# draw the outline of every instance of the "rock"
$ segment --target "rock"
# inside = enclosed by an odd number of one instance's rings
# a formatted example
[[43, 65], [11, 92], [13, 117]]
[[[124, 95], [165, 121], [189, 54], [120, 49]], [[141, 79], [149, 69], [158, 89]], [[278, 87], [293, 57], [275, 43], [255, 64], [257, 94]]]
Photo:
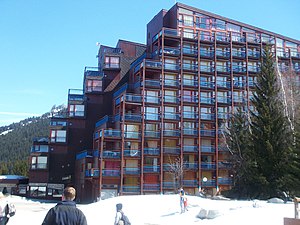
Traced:
[[208, 210], [201, 208], [200, 212], [198, 213], [197, 217], [201, 219], [213, 219], [223, 214], [218, 210]]
[[282, 199], [278, 198], [272, 198], [267, 201], [269, 203], [284, 203], [284, 201]]
[[205, 209], [201, 208], [200, 212], [198, 213], [197, 217], [201, 219], [206, 219], [207, 217], [208, 211]]

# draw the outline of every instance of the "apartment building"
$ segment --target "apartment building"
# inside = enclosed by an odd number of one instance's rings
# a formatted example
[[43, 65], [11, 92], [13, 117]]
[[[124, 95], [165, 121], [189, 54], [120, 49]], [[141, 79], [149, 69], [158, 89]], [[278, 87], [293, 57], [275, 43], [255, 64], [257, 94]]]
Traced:
[[[211, 194], [231, 188], [233, 178], [229, 161], [230, 154], [224, 143], [224, 131], [228, 119], [238, 106], [247, 111], [251, 106], [251, 99], [256, 78], [259, 74], [262, 50], [265, 45], [271, 45], [277, 59], [277, 68], [281, 75], [294, 74], [300, 81], [300, 41], [293, 39], [179, 3], [176, 3], [171, 9], [160, 11], [147, 25], [146, 45], [120, 40], [115, 48], [100, 45], [97, 68], [86, 68], [84, 74], [83, 90], [69, 90], [68, 113], [63, 117], [53, 117], [50, 127], [49, 149], [44, 167], [39, 169], [31, 167], [31, 174], [44, 170], [48, 175], [47, 181], [30, 181], [30, 191], [41, 187], [46, 197], [51, 198], [51, 191], [61, 191], [63, 186], [73, 185], [77, 188], [79, 201], [90, 202], [102, 197], [114, 195], [168, 193], [176, 191], [178, 187], [183, 187], [189, 194], [197, 194], [204, 189]], [[51, 188], [54, 184], [60, 186], [59, 190]]]

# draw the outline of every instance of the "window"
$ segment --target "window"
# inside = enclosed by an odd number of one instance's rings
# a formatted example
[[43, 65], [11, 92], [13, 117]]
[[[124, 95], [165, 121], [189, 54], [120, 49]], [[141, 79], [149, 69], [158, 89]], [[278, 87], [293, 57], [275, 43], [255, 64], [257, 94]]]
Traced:
[[50, 139], [52, 143], [57, 142], [61, 143], [66, 142], [66, 130], [51, 130], [51, 139]]
[[105, 58], [105, 63], [104, 67], [107, 68], [120, 68], [120, 59], [119, 57], [107, 56]]
[[48, 145], [35, 145], [32, 147], [32, 151], [30, 152], [48, 152]]
[[102, 80], [87, 80], [86, 83], [85, 91], [88, 92], [101, 92], [102, 90]]
[[46, 169], [47, 167], [47, 156], [33, 156], [31, 160], [31, 169]]
[[74, 117], [78, 116], [79, 117], [83, 117], [85, 113], [84, 110], [84, 105], [70, 105], [69, 108], [69, 115], [70, 117]]
[[30, 189], [30, 196], [35, 197], [41, 197], [46, 196], [46, 187], [44, 186], [39, 186], [35, 187], [31, 186]]

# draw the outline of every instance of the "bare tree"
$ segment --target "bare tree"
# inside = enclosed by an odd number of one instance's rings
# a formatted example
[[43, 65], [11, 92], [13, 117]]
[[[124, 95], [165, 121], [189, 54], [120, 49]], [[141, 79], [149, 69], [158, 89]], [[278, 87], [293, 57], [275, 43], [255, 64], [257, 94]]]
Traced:
[[183, 178], [184, 174], [188, 169], [184, 164], [182, 160], [178, 157], [174, 159], [171, 159], [169, 156], [169, 163], [167, 164], [168, 166], [168, 172], [174, 176], [174, 189], [175, 193], [181, 186], [182, 188], [183, 182]]

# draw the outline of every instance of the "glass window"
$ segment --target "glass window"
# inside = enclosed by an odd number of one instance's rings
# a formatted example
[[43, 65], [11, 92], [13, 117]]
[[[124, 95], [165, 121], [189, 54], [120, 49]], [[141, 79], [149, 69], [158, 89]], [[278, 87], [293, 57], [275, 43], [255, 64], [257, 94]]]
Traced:
[[101, 92], [102, 90], [102, 80], [87, 80], [86, 83], [85, 91], [87, 92], [91, 92], [95, 91], [98, 92], [96, 91]]
[[105, 59], [105, 68], [120, 68], [120, 58], [118, 57], [110, 56], [106, 56]]
[[51, 134], [50, 132], [51, 138], [51, 142], [66, 142], [66, 131], [64, 130], [51, 130]]
[[72, 117], [77, 116], [81, 117], [84, 116], [85, 112], [84, 111], [84, 105], [70, 105], [69, 108], [69, 116]]
[[240, 32], [241, 28], [240, 26], [228, 23], [227, 24], [227, 30], [229, 31]]
[[30, 189], [30, 196], [35, 197], [42, 197], [46, 196], [46, 187], [42, 186], [39, 186], [35, 187], [31, 186]]

